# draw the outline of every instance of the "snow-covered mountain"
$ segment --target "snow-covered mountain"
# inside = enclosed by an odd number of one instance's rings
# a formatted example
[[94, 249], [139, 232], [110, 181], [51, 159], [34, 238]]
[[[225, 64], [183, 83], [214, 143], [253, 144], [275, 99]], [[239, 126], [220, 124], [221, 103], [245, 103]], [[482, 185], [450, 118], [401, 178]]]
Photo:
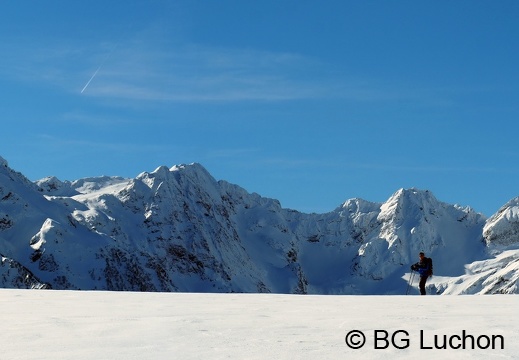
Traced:
[[7, 161], [0, 159], [0, 286], [20, 288], [86, 289], [150, 291], [310, 293], [319, 294], [405, 294], [410, 264], [416, 262], [418, 252], [423, 251], [434, 259], [435, 275], [428, 285], [431, 292], [442, 294], [478, 293], [518, 293], [519, 263], [519, 198], [512, 200], [489, 219], [469, 208], [440, 202], [430, 192], [416, 189], [400, 189], [384, 203], [375, 203], [353, 198], [331, 212], [323, 214], [306, 214], [282, 207], [278, 201], [249, 193], [239, 186], [216, 180], [199, 164], [159, 167], [155, 171], [142, 173], [135, 178], [105, 177], [86, 178], [71, 182], [49, 177], [33, 183], [9, 167]]

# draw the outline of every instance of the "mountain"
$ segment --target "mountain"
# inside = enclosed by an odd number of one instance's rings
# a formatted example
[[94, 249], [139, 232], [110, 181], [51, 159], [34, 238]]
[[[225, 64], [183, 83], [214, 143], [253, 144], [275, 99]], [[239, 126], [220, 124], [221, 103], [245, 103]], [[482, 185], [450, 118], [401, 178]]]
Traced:
[[160, 167], [152, 172], [143, 172], [133, 179], [106, 176], [81, 179], [72, 182], [50, 177], [34, 182], [10, 168], [6, 160], [0, 159], [0, 287], [102, 290], [207, 292], [260, 292], [314, 294], [403, 294], [406, 290], [410, 264], [416, 262], [418, 252], [423, 251], [434, 259], [435, 276], [428, 283], [429, 291], [437, 294], [518, 293], [519, 257], [519, 198], [512, 200], [489, 219], [467, 207], [447, 204], [438, 200], [427, 190], [399, 189], [384, 204], [351, 198], [333, 211], [322, 214], [307, 214], [283, 208], [277, 200], [266, 198], [224, 181], [217, 181], [199, 164]]

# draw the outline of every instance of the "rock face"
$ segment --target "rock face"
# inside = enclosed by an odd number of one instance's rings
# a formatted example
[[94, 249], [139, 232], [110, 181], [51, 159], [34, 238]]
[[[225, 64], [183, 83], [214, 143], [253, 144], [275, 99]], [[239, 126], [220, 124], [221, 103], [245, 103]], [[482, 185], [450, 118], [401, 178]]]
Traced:
[[[160, 167], [151, 173], [145, 172], [133, 179], [114, 177], [97, 177], [63, 182], [51, 176], [34, 183], [10, 168], [5, 160], [0, 158], [0, 287], [153, 291], [314, 293], [319, 294], [401, 294], [407, 285], [404, 277], [421, 250], [434, 259], [437, 281], [430, 284], [431, 290], [440, 293], [517, 292], [517, 270], [514, 246], [518, 244], [518, 199], [513, 200], [488, 220], [473, 210], [440, 202], [428, 191], [401, 188], [384, 203], [374, 203], [352, 198], [335, 210], [324, 214], [306, 214], [282, 208], [278, 201], [251, 194], [236, 185], [216, 180], [199, 164]], [[470, 291], [458, 285], [466, 279], [468, 269], [473, 272], [486, 267], [495, 268], [495, 273], [509, 267], [499, 286], [479, 286]], [[481, 282], [487, 281], [488, 269], [481, 274]], [[480, 261], [488, 261], [483, 268]]]
[[484, 229], [484, 235], [486, 243], [490, 246], [510, 246], [519, 242], [519, 197], [513, 199], [506, 204], [495, 214], [488, 219]]

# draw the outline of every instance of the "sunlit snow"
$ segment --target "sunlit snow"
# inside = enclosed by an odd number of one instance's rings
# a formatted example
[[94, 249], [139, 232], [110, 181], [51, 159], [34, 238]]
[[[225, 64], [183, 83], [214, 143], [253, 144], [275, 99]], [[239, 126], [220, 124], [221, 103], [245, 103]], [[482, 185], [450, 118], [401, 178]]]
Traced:
[[[0, 290], [0, 307], [2, 316], [0, 341], [1, 359], [75, 360], [96, 359], [385, 359], [415, 359], [419, 357], [430, 359], [513, 359], [519, 355], [519, 325], [517, 321], [518, 296], [512, 295], [476, 296], [354, 296], [236, 294], [152, 293], [37, 290], [5, 290]], [[363, 331], [367, 340], [360, 350], [347, 347], [346, 336], [353, 330]], [[444, 335], [447, 340], [447, 349], [436, 349], [444, 343]], [[351, 336], [350, 341], [356, 345], [360, 338]]]

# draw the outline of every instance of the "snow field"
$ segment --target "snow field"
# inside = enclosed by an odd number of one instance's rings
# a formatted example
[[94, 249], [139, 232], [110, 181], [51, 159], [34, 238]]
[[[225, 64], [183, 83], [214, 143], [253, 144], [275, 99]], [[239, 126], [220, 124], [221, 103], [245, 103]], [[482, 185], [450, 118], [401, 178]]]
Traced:
[[[348, 359], [410, 359], [419, 356], [447, 359], [519, 359], [519, 326], [517, 313], [519, 297], [511, 295], [478, 296], [337, 296], [241, 294], [148, 293], [77, 291], [11, 290], [0, 290], [1, 328], [0, 346], [2, 359], [97, 359]], [[460, 348], [463, 331], [477, 339], [482, 336], [480, 345], [488, 349], [471, 348], [470, 338], [464, 349], [436, 349], [435, 336], [440, 344], [454, 336], [451, 346]], [[360, 330], [366, 335], [365, 347], [356, 350], [348, 347], [344, 339], [351, 330]], [[503, 350], [499, 341], [494, 349], [484, 343], [494, 335], [504, 338]], [[394, 345], [390, 342], [394, 333]]]

